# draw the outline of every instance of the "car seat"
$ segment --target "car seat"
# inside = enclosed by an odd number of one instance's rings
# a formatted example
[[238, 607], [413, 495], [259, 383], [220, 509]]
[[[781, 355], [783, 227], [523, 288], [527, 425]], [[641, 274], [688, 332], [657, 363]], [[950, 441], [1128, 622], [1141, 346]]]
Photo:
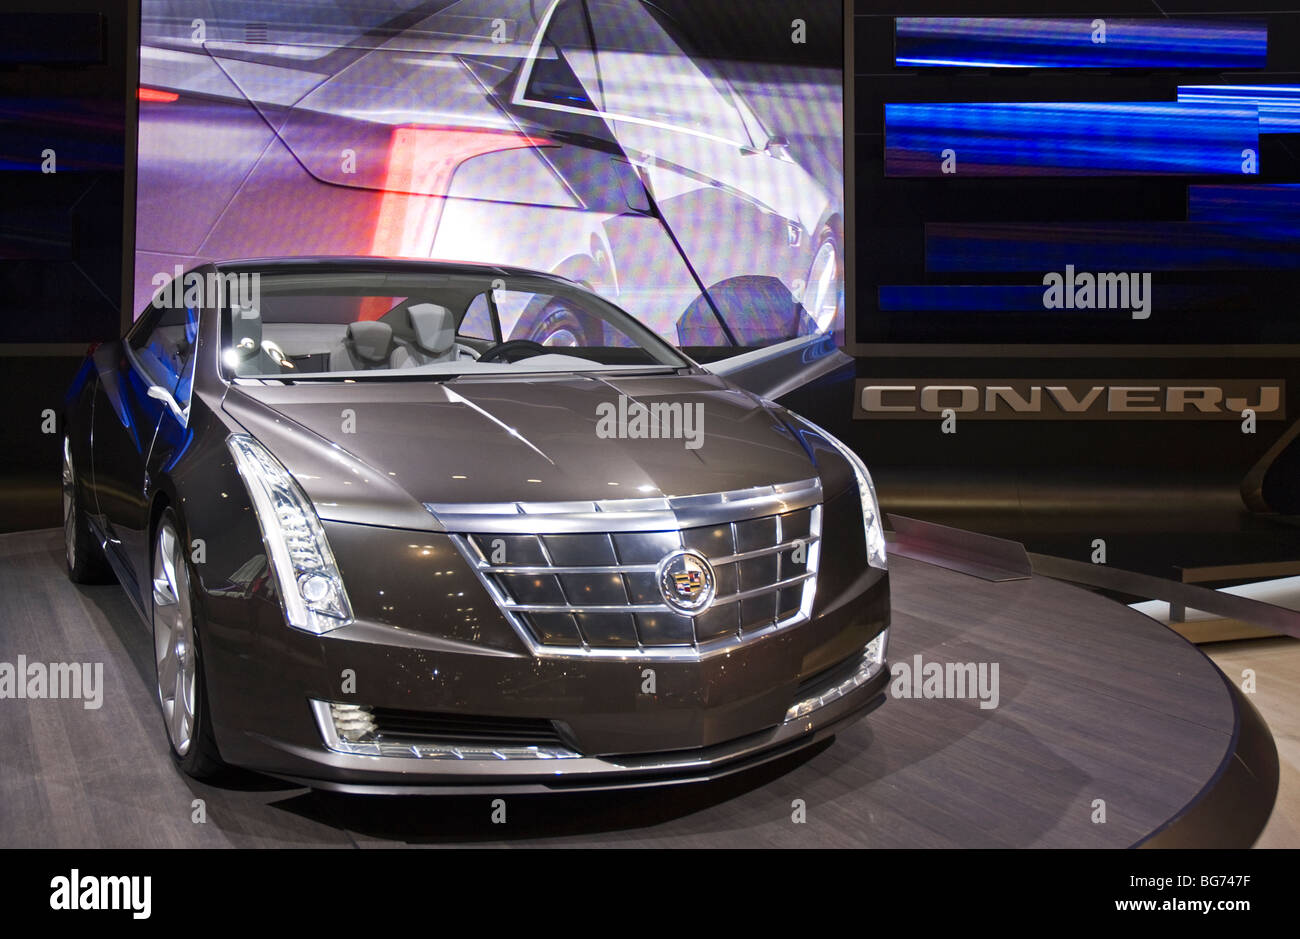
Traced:
[[438, 362], [454, 361], [463, 358], [473, 358], [473, 353], [456, 343], [456, 319], [451, 310], [444, 306], [432, 303], [412, 304], [405, 312], [414, 343], [399, 345], [393, 355], [393, 368], [408, 368]]
[[237, 307], [232, 310], [232, 350], [236, 358], [235, 373], [240, 376], [263, 375], [280, 375], [283, 370], [278, 361], [266, 351], [263, 345], [263, 326], [260, 311], [254, 307]]
[[395, 342], [392, 327], [387, 323], [376, 321], [358, 321], [349, 325], [341, 343], [330, 352], [329, 371], [359, 371], [391, 368]]

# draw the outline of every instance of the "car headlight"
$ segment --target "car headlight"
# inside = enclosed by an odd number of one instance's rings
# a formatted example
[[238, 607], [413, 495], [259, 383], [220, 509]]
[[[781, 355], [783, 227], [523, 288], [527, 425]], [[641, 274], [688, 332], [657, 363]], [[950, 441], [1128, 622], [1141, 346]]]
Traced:
[[284, 466], [253, 438], [245, 435], [231, 435], [226, 442], [251, 498], [277, 584], [286, 619], [290, 626], [319, 635], [349, 624], [353, 621], [352, 609], [340, 574], [322, 526], [311, 502]]
[[872, 567], [881, 570], [887, 570], [887, 553], [882, 521], [873, 481], [865, 464], [848, 446], [825, 430], [803, 417], [794, 415], [801, 422], [836, 448], [852, 467], [858, 486], [864, 525], [868, 563]]

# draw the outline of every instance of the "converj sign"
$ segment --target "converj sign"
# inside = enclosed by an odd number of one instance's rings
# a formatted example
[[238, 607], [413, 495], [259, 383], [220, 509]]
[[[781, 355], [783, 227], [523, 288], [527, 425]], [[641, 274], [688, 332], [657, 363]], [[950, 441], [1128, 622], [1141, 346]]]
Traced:
[[1148, 378], [1108, 379], [858, 379], [853, 412], [856, 419], [933, 419], [948, 411], [970, 420], [1079, 420], [1240, 421], [1247, 411], [1260, 421], [1286, 420], [1286, 382], [1281, 379], [1257, 381], [1244, 379], [1159, 381]]

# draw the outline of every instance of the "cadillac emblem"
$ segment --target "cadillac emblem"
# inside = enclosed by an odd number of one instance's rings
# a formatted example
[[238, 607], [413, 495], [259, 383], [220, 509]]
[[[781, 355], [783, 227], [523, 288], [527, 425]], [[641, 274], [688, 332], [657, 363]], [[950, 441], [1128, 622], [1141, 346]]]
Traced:
[[659, 563], [658, 578], [661, 594], [671, 608], [687, 614], [699, 612], [707, 607], [714, 597], [715, 579], [713, 570], [706, 558], [697, 552], [681, 550], [668, 555]]

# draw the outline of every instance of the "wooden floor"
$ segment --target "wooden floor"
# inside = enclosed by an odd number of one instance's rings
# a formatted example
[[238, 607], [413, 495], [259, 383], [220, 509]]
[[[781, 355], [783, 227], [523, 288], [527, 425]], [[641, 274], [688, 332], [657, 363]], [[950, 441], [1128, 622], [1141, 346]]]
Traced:
[[1300, 640], [1284, 637], [1213, 643], [1201, 648], [1239, 686], [1247, 679], [1247, 669], [1253, 674], [1254, 684], [1251, 700], [1269, 726], [1279, 757], [1279, 780], [1278, 795], [1274, 810], [1256, 843], [1259, 848], [1300, 848]]
[[[388, 799], [314, 794], [247, 774], [218, 789], [192, 782], [173, 771], [152, 694], [148, 639], [118, 587], [77, 588], [65, 580], [59, 531], [0, 535], [0, 660], [103, 662], [105, 687], [103, 708], [86, 711], [78, 701], [0, 700], [0, 847], [373, 846], [416, 844], [767, 847], [1121, 847], [1137, 843], [1194, 799], [1225, 758], [1233, 731], [1233, 710], [1218, 670], [1193, 647], [1142, 615], [1083, 590], [1042, 578], [994, 584], [901, 557], [891, 562], [894, 610], [890, 660], [999, 664], [999, 707], [981, 710], [976, 700], [894, 699], [827, 745], [721, 783], [630, 793], [510, 797], [505, 825], [491, 824], [487, 798]], [[806, 824], [791, 821], [795, 799], [806, 805]], [[194, 822], [196, 798], [204, 801], [206, 822]], [[1097, 800], [1105, 801], [1105, 823], [1094, 823]]]

